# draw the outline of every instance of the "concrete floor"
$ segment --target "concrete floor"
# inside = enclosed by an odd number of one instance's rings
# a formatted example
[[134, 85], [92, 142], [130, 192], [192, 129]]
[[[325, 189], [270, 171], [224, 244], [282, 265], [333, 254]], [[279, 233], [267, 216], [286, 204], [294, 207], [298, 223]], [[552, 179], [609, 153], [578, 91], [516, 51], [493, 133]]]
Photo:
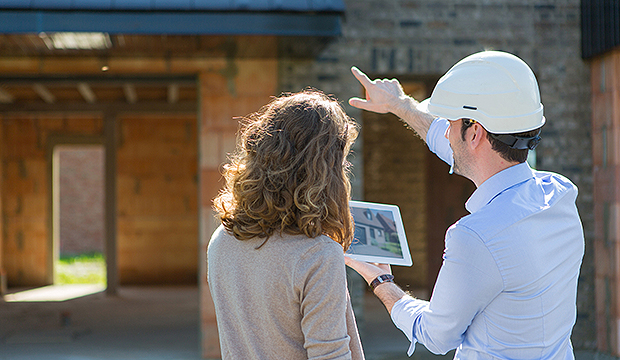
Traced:
[[[110, 297], [100, 293], [72, 300], [57, 302], [0, 302], [0, 360], [93, 360], [97, 359], [136, 360], [194, 360], [201, 359], [199, 339], [198, 288], [194, 287], [122, 287], [117, 296]], [[410, 359], [405, 354], [409, 344], [405, 336], [393, 326], [385, 309], [373, 295], [369, 293], [366, 300], [365, 320], [360, 326], [367, 360], [435, 359], [444, 358], [431, 355], [422, 346], [418, 346], [414, 355]]]
[[198, 292], [196, 287], [136, 288], [120, 288], [118, 296], [106, 296], [102, 293], [62, 302], [44, 302], [0, 303], [0, 360], [41, 360], [142, 359], [157, 360], [169, 359], [188, 360], [201, 359], [199, 341]]

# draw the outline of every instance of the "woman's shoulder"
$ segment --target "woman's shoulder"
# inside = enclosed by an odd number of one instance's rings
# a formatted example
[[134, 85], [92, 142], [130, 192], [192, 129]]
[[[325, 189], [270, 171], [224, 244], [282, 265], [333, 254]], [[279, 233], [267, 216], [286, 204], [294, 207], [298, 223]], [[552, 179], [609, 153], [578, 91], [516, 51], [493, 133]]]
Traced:
[[325, 263], [337, 262], [338, 263], [342, 262], [344, 265], [344, 251], [341, 245], [329, 237], [324, 235], [313, 238], [305, 237], [304, 241], [302, 241], [303, 245], [297, 247], [299, 252], [297, 258], [297, 264]]
[[312, 238], [302, 234], [296, 235], [281, 234], [275, 237], [279, 240], [275, 240], [284, 243], [280, 245], [286, 244], [305, 252], [310, 250], [335, 251], [343, 252], [342, 246], [328, 236], [323, 235]]

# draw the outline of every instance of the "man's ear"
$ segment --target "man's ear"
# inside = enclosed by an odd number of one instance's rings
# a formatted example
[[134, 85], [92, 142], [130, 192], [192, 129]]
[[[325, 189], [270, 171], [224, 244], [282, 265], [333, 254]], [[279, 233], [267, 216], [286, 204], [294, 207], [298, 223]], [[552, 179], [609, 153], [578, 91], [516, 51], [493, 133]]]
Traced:
[[480, 146], [486, 139], [486, 130], [479, 123], [475, 123], [472, 125], [472, 129], [471, 134], [469, 140], [469, 144], [472, 148], [476, 148]]

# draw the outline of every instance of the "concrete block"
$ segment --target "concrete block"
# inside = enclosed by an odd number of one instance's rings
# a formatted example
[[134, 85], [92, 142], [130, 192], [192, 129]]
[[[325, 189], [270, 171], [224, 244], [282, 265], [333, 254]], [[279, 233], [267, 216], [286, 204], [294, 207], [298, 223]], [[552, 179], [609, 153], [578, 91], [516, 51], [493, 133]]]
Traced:
[[42, 132], [57, 132], [64, 129], [65, 123], [65, 118], [63, 117], [49, 117], [51, 118], [40, 119], [40, 122], [39, 122]]
[[620, 80], [618, 79], [620, 76], [620, 53], [616, 51], [611, 53], [604, 56], [605, 68], [605, 80], [606, 90], [612, 92], [616, 92], [620, 91]]
[[183, 58], [175, 57], [169, 60], [170, 71], [174, 73], [181, 73], [185, 74], [192, 73], [210, 73], [208, 72], [217, 73], [223, 70], [226, 65], [226, 59], [219, 57], [208, 58], [202, 57], [191, 57]]
[[202, 338], [201, 345], [202, 343], [203, 356], [206, 358], [221, 358], [219, 338], [214, 306], [207, 283], [203, 282], [200, 287], [201, 332]]
[[93, 135], [103, 135], [103, 123], [101, 119], [97, 119], [86, 117], [67, 117], [65, 120], [65, 131], [76, 134]]
[[209, 131], [201, 133], [199, 142], [200, 144], [200, 166], [202, 169], [206, 168], [213, 169], [217, 169], [222, 163], [220, 152], [221, 144], [220, 146], [221, 139], [220, 141], [221, 136], [220, 132], [212, 131]]
[[232, 97], [224, 95], [225, 96], [215, 96], [203, 97], [202, 116], [202, 130], [203, 132], [225, 127], [233, 127], [236, 131], [237, 125], [233, 118], [235, 115], [234, 100]]
[[225, 184], [224, 179], [218, 170], [206, 169], [202, 169], [201, 172], [200, 181], [201, 195], [202, 197], [201, 202], [201, 206], [209, 209], [212, 205], [212, 201], [218, 193], [219, 191]]
[[228, 86], [228, 82], [225, 76], [219, 73], [206, 72], [208, 73], [199, 73], [199, 94], [203, 95], [202, 103], [205, 104], [204, 97], [208, 97], [222, 95], [226, 95], [230, 96]]
[[230, 155], [235, 152], [236, 147], [237, 135], [234, 133], [229, 131], [222, 133], [221, 142], [221, 146], [219, 154], [220, 154], [220, 161], [223, 163], [229, 163], [228, 159]]
[[275, 95], [277, 87], [278, 61], [274, 59], [261, 59], [257, 60], [253, 59], [249, 60], [244, 59], [235, 60], [239, 71], [235, 79], [236, 92], [238, 96], [259, 95]]

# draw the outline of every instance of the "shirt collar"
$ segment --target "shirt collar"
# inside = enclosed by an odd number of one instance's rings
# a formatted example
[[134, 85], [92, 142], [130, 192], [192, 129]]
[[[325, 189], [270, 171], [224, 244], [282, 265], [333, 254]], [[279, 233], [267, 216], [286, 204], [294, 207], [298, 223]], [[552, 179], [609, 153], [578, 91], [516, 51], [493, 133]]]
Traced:
[[479, 210], [486, 205], [498, 195], [502, 192], [511, 187], [534, 177], [533, 171], [526, 162], [524, 162], [510, 167], [494, 175], [481, 184], [474, 192], [465, 204], [466, 209], [471, 213], [473, 213]]

